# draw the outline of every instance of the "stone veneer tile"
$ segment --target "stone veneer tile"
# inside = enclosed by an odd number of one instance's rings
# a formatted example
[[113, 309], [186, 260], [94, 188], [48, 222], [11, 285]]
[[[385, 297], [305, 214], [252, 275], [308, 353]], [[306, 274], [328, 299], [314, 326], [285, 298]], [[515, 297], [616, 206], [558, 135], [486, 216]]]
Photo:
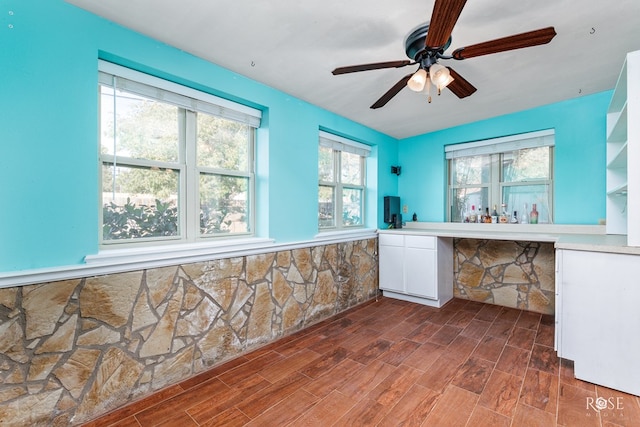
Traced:
[[192, 362], [194, 355], [194, 346], [189, 347], [184, 349], [175, 356], [168, 359], [156, 365], [154, 369], [152, 387], [157, 390], [169, 384], [175, 383], [185, 378], [189, 377], [192, 373]]
[[203, 360], [203, 366], [210, 366], [223, 360], [235, 354], [239, 354], [242, 350], [242, 345], [239, 339], [231, 327], [221, 320], [218, 320], [208, 332], [206, 332], [202, 338], [198, 340], [197, 345]]
[[48, 418], [53, 411], [62, 393], [62, 389], [47, 391], [26, 396], [20, 399], [11, 401], [6, 404], [0, 403], [0, 424], [15, 425], [32, 425], [41, 424], [40, 420]]
[[247, 257], [246, 276], [247, 283], [251, 285], [258, 281], [265, 280], [268, 273], [273, 265], [275, 258], [275, 253], [269, 253], [265, 254], [253, 255]]
[[297, 249], [292, 251], [293, 259], [304, 280], [310, 282], [312, 273], [314, 269], [314, 264], [312, 260], [311, 252], [309, 248], [305, 248], [303, 249]]
[[202, 300], [204, 296], [197, 287], [188, 282], [185, 282], [185, 294], [183, 304], [183, 310], [191, 310], [195, 308]]
[[11, 386], [9, 387], [4, 387], [0, 392], [0, 402], [5, 402], [27, 394], [27, 390], [25, 388], [16, 386]]
[[78, 280], [74, 280], [38, 285], [26, 286], [22, 289], [23, 293], [22, 307], [26, 317], [26, 338], [31, 339], [52, 334], [57, 322], [59, 321], [70, 298], [80, 281]]
[[249, 318], [247, 338], [248, 345], [252, 345], [269, 341], [273, 338], [273, 333], [271, 324], [275, 306], [272, 299], [270, 290], [267, 282], [263, 282], [255, 286], [255, 292], [254, 303]]
[[35, 351], [35, 354], [39, 354], [53, 352], [67, 352], [72, 350], [75, 338], [75, 335], [77, 327], [77, 314], [70, 318], [56, 330], [52, 336], [44, 341]]
[[31, 361], [29, 368], [27, 380], [30, 381], [35, 381], [42, 380], [46, 379], [56, 363], [60, 360], [61, 356], [60, 354], [54, 354], [52, 355], [35, 356]]
[[152, 303], [152, 308], [157, 308], [165, 299], [173, 285], [177, 270], [175, 267], [166, 267], [146, 271], [145, 280], [149, 293], [149, 297]]
[[210, 298], [203, 298], [199, 304], [192, 311], [185, 315], [182, 319], [178, 320], [177, 335], [182, 336], [189, 336], [198, 335], [201, 331], [208, 330], [211, 325], [216, 319], [221, 311], [220, 307], [215, 304]]
[[99, 415], [131, 400], [191, 376], [282, 336], [290, 334], [374, 297], [378, 290], [376, 250], [377, 239], [364, 240], [243, 257], [228, 258], [184, 265], [0, 290], [0, 306], [9, 309], [0, 312], [0, 424], [19, 425], [60, 425], [77, 424]]
[[0, 323], [0, 352], [14, 361], [23, 363], [28, 361], [28, 357], [25, 350], [25, 346], [23, 340], [23, 332], [19, 322], [19, 318], [15, 318], [10, 320]]
[[546, 314], [553, 314], [555, 310], [553, 295], [555, 291], [555, 253], [552, 243], [504, 241], [468, 239], [454, 239], [454, 296], [480, 302], [489, 302], [509, 307], [528, 310]]
[[96, 375], [88, 392], [83, 396], [82, 400], [75, 413], [74, 422], [82, 422], [94, 417], [96, 413], [104, 412], [115, 405], [127, 403], [130, 395], [143, 370], [143, 365], [134, 359], [121, 349], [112, 346], [104, 354], [101, 363], [95, 371]]
[[514, 286], [502, 286], [498, 288], [495, 288], [491, 291], [493, 296], [493, 303], [495, 304], [513, 308], [517, 307], [518, 293], [518, 289]]
[[18, 293], [18, 288], [4, 288], [0, 290], [0, 304], [12, 310], [16, 307], [16, 301]]
[[121, 339], [121, 334], [114, 330], [110, 329], [103, 325], [102, 326], [84, 333], [78, 337], [76, 344], [79, 346], [90, 346], [108, 344], [113, 344], [119, 342]]
[[80, 309], [82, 317], [90, 317], [104, 322], [110, 326], [116, 328], [123, 326], [128, 322], [135, 299], [141, 284], [142, 272], [132, 272], [86, 279], [86, 282], [80, 293]]
[[475, 288], [479, 287], [482, 281], [485, 271], [482, 267], [475, 265], [469, 262], [462, 264], [460, 271], [458, 273], [458, 281], [462, 283], [467, 287]]
[[75, 399], [79, 398], [84, 387], [94, 369], [101, 352], [100, 350], [84, 349], [81, 348], [76, 350], [64, 364], [53, 372], [56, 377], [70, 393]]
[[149, 302], [149, 293], [145, 287], [139, 295], [133, 309], [132, 331], [137, 331], [151, 325], [155, 324], [158, 320]]
[[147, 340], [146, 339], [139, 352], [139, 356], [143, 358], [153, 356], [169, 353], [171, 349], [171, 345], [176, 324], [180, 310], [182, 306], [183, 292], [183, 286], [179, 285], [172, 296], [162, 317]]
[[280, 307], [283, 307], [291, 295], [293, 291], [282, 272], [278, 270], [274, 270], [273, 275], [273, 295], [276, 301]]

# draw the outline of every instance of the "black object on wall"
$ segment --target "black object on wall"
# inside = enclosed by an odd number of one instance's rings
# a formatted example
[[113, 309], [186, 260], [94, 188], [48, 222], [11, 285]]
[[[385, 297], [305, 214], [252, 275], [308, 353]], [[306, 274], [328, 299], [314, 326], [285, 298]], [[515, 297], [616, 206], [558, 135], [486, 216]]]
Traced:
[[396, 224], [399, 219], [401, 224], [400, 203], [400, 198], [397, 196], [384, 196], [384, 222], [388, 224]]

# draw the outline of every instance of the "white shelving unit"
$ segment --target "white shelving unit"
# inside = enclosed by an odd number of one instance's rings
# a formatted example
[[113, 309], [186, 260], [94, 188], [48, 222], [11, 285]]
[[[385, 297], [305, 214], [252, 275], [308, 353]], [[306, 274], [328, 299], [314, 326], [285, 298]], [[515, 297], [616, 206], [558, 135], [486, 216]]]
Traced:
[[640, 51], [628, 53], [617, 82], [607, 115], [607, 197], [606, 208], [607, 224], [606, 229], [608, 234], [626, 234], [628, 246], [640, 246], [640, 188], [640, 169], [637, 164], [630, 167], [635, 159], [640, 161]]

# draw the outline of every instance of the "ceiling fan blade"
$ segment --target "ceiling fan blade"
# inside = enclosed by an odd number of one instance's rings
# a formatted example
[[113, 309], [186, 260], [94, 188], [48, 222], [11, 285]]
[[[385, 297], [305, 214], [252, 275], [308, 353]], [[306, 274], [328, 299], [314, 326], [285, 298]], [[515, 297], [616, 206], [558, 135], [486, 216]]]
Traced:
[[449, 69], [451, 76], [454, 80], [446, 87], [458, 97], [462, 99], [473, 94], [477, 89], [470, 83], [459, 74], [450, 67], [446, 67]]
[[436, 0], [433, 9], [425, 42], [426, 47], [436, 48], [444, 46], [448, 40], [467, 0]]
[[370, 108], [375, 109], [383, 107], [387, 103], [405, 87], [406, 87], [408, 81], [413, 75], [413, 73], [407, 75], [400, 80], [391, 88], [374, 103]]
[[357, 65], [341, 67], [336, 68], [332, 72], [333, 75], [345, 74], [348, 73], [379, 69], [392, 68], [398, 68], [413, 64], [413, 62], [408, 60], [401, 60], [397, 61], [393, 61], [373, 63]]
[[554, 27], [548, 27], [540, 29], [480, 43], [457, 49], [453, 53], [453, 58], [460, 60], [490, 54], [544, 44], [548, 43], [553, 39], [556, 34]]

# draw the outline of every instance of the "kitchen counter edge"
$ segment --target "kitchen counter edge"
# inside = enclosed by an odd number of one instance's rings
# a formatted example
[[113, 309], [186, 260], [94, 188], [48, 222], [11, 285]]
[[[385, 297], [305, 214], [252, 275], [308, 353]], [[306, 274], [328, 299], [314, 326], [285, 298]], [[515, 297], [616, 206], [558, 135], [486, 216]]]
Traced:
[[378, 229], [379, 234], [422, 234], [440, 237], [518, 241], [533, 241], [554, 243], [556, 249], [640, 255], [640, 247], [628, 246], [626, 235], [619, 235], [605, 234], [605, 226], [597, 225], [527, 224], [473, 224], [451, 223], [421, 222], [408, 222], [402, 229]]

